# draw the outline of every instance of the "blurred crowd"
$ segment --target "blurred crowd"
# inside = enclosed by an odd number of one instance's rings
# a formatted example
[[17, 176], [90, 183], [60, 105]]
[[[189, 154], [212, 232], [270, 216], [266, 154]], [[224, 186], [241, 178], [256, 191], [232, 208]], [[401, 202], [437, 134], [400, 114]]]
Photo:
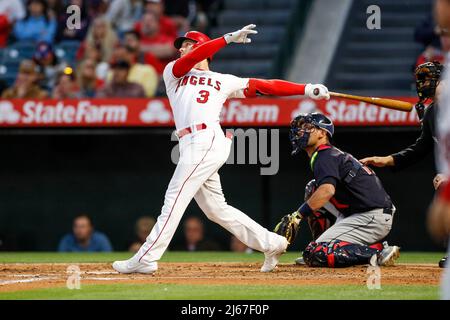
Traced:
[[[60, 241], [58, 247], [58, 252], [110, 252], [114, 250], [107, 235], [95, 229], [91, 217], [85, 214], [80, 214], [73, 219], [72, 226], [72, 230], [63, 236]], [[219, 251], [228, 250], [233, 252], [252, 253], [253, 251], [235, 237], [231, 236], [229, 244], [225, 246], [206, 236], [203, 220], [197, 216], [189, 216], [184, 220], [181, 241], [175, 242], [169, 249], [173, 251]], [[135, 223], [134, 237], [127, 247], [130, 252], [137, 252], [152, 230], [156, 222], [154, 218], [150, 216], [142, 216]]]
[[414, 33], [414, 37], [415, 41], [423, 46], [423, 50], [417, 58], [414, 68], [426, 62], [431, 62], [436, 61], [444, 65], [445, 53], [450, 51], [450, 36], [448, 33], [444, 32], [436, 25], [435, 21], [431, 12], [428, 16], [416, 26]]
[[[3, 98], [51, 98], [60, 99], [101, 97], [106, 98], [118, 97], [131, 98], [153, 97], [165, 93], [160, 76], [166, 64], [177, 56], [177, 51], [173, 46], [174, 39], [192, 28], [204, 32], [214, 23], [214, 15], [221, 0], [0, 0], [0, 64], [7, 53], [6, 49], [29, 42], [35, 50], [29, 59], [21, 59], [14, 81], [10, 87], [1, 77], [2, 70], [0, 66], [0, 92]], [[63, 45], [71, 52], [65, 56], [74, 56], [73, 60], [59, 56], [56, 48]], [[79, 19], [74, 18], [73, 14], [78, 14]]]

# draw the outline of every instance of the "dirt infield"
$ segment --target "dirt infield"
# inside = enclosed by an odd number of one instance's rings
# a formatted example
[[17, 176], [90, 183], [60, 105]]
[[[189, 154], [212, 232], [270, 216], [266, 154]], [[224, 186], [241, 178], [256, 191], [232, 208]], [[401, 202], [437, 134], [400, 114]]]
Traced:
[[[55, 264], [0, 264], [0, 292], [7, 292], [40, 288], [64, 287], [69, 275], [68, 270], [69, 266], [77, 266], [80, 271], [82, 285], [87, 284], [111, 283], [158, 284], [165, 283], [223, 285], [241, 285], [245, 284], [254, 285], [320, 285], [365, 284], [367, 279], [367, 266], [363, 266], [341, 269], [311, 268], [289, 264], [281, 264], [273, 273], [267, 274], [259, 272], [260, 264], [250, 263], [160, 263], [158, 271], [152, 275], [145, 275], [139, 274], [127, 275], [119, 274], [112, 269], [110, 264], [102, 263], [66, 264], [59, 263]], [[413, 285], [438, 285], [443, 270], [432, 264], [400, 264], [393, 267], [386, 267], [381, 269], [382, 280], [384, 284]]]

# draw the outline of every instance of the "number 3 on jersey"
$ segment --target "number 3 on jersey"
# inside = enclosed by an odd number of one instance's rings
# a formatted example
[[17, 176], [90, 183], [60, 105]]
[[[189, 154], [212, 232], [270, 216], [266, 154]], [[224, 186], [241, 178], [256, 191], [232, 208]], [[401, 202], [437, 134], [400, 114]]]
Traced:
[[210, 92], [206, 90], [203, 90], [199, 91], [200, 98], [199, 96], [196, 100], [198, 103], [202, 103], [203, 104], [207, 102], [209, 98]]

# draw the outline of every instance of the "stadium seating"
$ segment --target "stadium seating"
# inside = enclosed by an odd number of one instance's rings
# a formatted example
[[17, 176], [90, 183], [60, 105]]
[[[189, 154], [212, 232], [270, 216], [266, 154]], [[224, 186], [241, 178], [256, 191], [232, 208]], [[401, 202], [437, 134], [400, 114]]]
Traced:
[[213, 70], [218, 72], [229, 73], [244, 77], [256, 77], [269, 78], [272, 74], [273, 67], [292, 15], [292, 9], [296, 4], [296, 0], [281, 0], [275, 1], [263, 0], [259, 1], [243, 0], [224, 0], [224, 9], [218, 14], [218, 26], [212, 29], [211, 34], [212, 37], [217, 37], [231, 31], [237, 30], [245, 25], [253, 23], [257, 25], [258, 34], [252, 37], [252, 44], [248, 46], [228, 46], [216, 55], [212, 65]]
[[[4, 80], [9, 87], [14, 82], [20, 63], [24, 59], [32, 59], [36, 47], [36, 43], [32, 42], [21, 41], [12, 44], [0, 51], [0, 80]], [[55, 53], [59, 59], [66, 61], [70, 65], [75, 65], [75, 55], [80, 45], [80, 41], [64, 41], [54, 46]]]
[[[331, 66], [326, 84], [335, 91], [345, 91], [362, 94], [407, 95], [414, 93], [412, 87], [413, 76], [412, 72], [417, 57], [423, 48], [420, 44], [414, 42], [414, 29], [431, 11], [432, 0], [410, 0], [405, 3], [388, 0], [359, 0], [353, 2], [348, 21], [341, 36], [341, 40], [334, 59]], [[369, 30], [366, 25], [366, 21], [369, 15], [365, 13], [368, 6], [374, 4], [378, 5], [382, 8], [381, 15], [381, 30]]]

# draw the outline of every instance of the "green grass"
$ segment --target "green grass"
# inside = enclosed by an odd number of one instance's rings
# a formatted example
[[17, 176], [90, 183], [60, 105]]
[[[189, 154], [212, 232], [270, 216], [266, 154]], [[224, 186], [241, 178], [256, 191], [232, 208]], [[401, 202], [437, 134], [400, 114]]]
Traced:
[[[223, 286], [201, 284], [197, 285], [159, 284], [120, 284], [82, 285], [81, 290], [70, 290], [64, 287], [60, 287], [11, 292], [0, 292], [0, 300], [7, 299], [152, 299], [187, 299], [191, 300], [202, 299], [246, 300], [251, 299], [356, 299], [439, 299], [439, 286], [425, 285], [410, 285], [406, 286], [396, 285], [382, 285], [382, 290], [368, 290], [364, 282], [360, 285], [298, 285], [294, 286], [280, 285], [269, 286], [259, 285], [227, 285]], [[22, 253], [0, 253], [0, 263], [92, 263], [97, 262], [109, 263], [115, 260], [130, 258], [130, 253], [96, 253], [92, 254], [80, 253]], [[259, 253], [247, 254], [240, 254], [228, 252], [167, 252], [161, 261], [166, 262], [263, 262], [263, 255]], [[427, 263], [436, 264], [445, 253], [433, 253], [403, 252], [398, 263]], [[282, 256], [281, 263], [292, 263], [299, 253], [290, 252]]]
[[[48, 253], [46, 252], [42, 253], [33, 252], [29, 253], [0, 253], [0, 263], [84, 263], [111, 262], [117, 260], [129, 259], [133, 255], [127, 252], [107, 253]], [[243, 253], [221, 252], [197, 252], [194, 254], [190, 252], [166, 252], [161, 260], [163, 262], [255, 262], [263, 260], [263, 255], [260, 253], [247, 254]], [[297, 254], [290, 254], [289, 257], [285, 257], [287, 261], [293, 259]]]
[[50, 299], [54, 300], [65, 299], [82, 300], [99, 299], [129, 299], [138, 300], [142, 299], [161, 300], [187, 299], [192, 300], [204, 299], [209, 300], [239, 300], [266, 299], [270, 300], [279, 299], [285, 300], [320, 299], [338, 300], [342, 299], [367, 300], [380, 299], [384, 300], [391, 299], [418, 299], [422, 300], [431, 299], [438, 299], [438, 288], [434, 286], [409, 286], [387, 285], [378, 290], [369, 290], [363, 285], [359, 286], [355, 285], [325, 286], [275, 286], [267, 287], [259, 285], [248, 285], [244, 286], [232, 285], [225, 286], [211, 285], [144, 284], [117, 284], [113, 285], [86, 285], [77, 290], [70, 290], [66, 288], [58, 288], [31, 290], [6, 293], [0, 293], [0, 299]]
[[[127, 252], [107, 253], [66, 253], [44, 252], [18, 252], [16, 253], [0, 253], [0, 263], [92, 263], [111, 262], [117, 260], [121, 260], [130, 258], [131, 254]], [[263, 255], [260, 253], [254, 253], [250, 254], [227, 252], [197, 252], [194, 254], [190, 252], [166, 252], [160, 262], [263, 262]], [[399, 263], [437, 263], [444, 256], [444, 252], [440, 253], [402, 252]], [[282, 256], [280, 263], [292, 263], [301, 253], [289, 252]]]

